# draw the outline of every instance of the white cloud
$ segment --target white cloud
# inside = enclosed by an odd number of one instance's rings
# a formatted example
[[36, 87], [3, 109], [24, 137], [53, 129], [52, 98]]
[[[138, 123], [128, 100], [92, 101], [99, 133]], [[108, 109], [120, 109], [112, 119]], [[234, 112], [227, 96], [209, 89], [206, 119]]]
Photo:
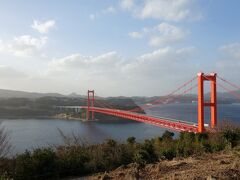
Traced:
[[105, 9], [103, 11], [104, 14], [111, 13], [116, 13], [116, 9], [112, 6], [110, 6]]
[[10, 67], [0, 66], [0, 79], [1, 87], [22, 90], [48, 92], [48, 91], [66, 93], [74, 92], [85, 94], [87, 89], [95, 89], [98, 95], [112, 96], [123, 95], [129, 96], [134, 95], [159, 95], [166, 94], [170, 90], [175, 88], [175, 84], [180, 84], [192, 76], [196, 73], [195, 61], [192, 61], [192, 58], [195, 54], [195, 48], [189, 47], [178, 49], [168, 47], [160, 48], [152, 52], [140, 55], [134, 58], [126, 59], [122, 57], [115, 51], [109, 52], [95, 56], [85, 56], [78, 53], [68, 55], [64, 57], [51, 60], [48, 64], [38, 70], [26, 71], [32, 76], [16, 71]]
[[70, 68], [70, 69], [75, 68], [86, 68], [86, 66], [90, 57], [86, 56], [83, 56], [79, 54], [73, 54], [59, 59], [55, 59], [50, 62], [49, 65], [50, 69], [53, 70], [57, 70], [64, 71]]
[[89, 19], [91, 20], [95, 20], [103, 15], [112, 14], [116, 13], [117, 11], [117, 9], [115, 7], [111, 6], [108, 7], [98, 12], [92, 13], [89, 15]]
[[36, 38], [29, 35], [22, 35], [24, 36], [19, 36], [14, 38], [12, 41], [8, 42], [2, 42], [0, 45], [0, 52], [8, 53], [17, 56], [22, 56], [26, 57], [27, 56], [31, 56], [38, 51], [44, 47], [47, 42], [48, 38], [46, 37], [44, 37]]
[[127, 65], [128, 69], [130, 66], [132, 70], [133, 66], [138, 72], [144, 76], [145, 76], [145, 74], [140, 72], [143, 71], [139, 69], [145, 69], [145, 71], [148, 71], [154, 73], [162, 73], [159, 71], [151, 71], [154, 69], [171, 69], [174, 65], [178, 64], [178, 65], [182, 64], [188, 60], [195, 52], [195, 48], [193, 47], [188, 47], [179, 49], [175, 49], [170, 47], [164, 47], [166, 48], [161, 48], [150, 53], [147, 53], [142, 55], [137, 58], [136, 57], [136, 61], [132, 63]]
[[202, 17], [196, 0], [151, 0], [137, 1], [139, 2], [135, 4], [133, 0], [123, 0], [120, 2], [120, 6], [124, 9], [128, 9], [135, 16], [139, 18], [144, 19], [150, 18], [163, 20], [166, 21], [176, 21], [191, 20], [189, 21], [198, 20], [202, 18]]
[[230, 43], [232, 44], [227, 44], [220, 47], [220, 50], [226, 53], [232, 57], [235, 58], [240, 59], [240, 43]]
[[174, 43], [184, 39], [187, 34], [187, 32], [182, 29], [175, 26], [171, 25], [167, 23], [162, 23], [160, 24], [154, 28], [158, 33], [152, 36], [149, 41], [150, 45], [156, 46], [163, 45], [170, 43]]
[[128, 34], [131, 38], [136, 39], [141, 39], [143, 36], [143, 34], [139, 32], [131, 32]]
[[[95, 89], [98, 93], [103, 95], [106, 94], [106, 89], [112, 90], [106, 95], [158, 95], [166, 93], [170, 89], [175, 88], [171, 86], [176, 82], [179, 84], [179, 80], [181, 83], [184, 79], [188, 79], [190, 75], [194, 75], [196, 69], [193, 61], [189, 61], [195, 52], [195, 48], [189, 47], [181, 49], [176, 49], [167, 47], [165, 48], [161, 48], [153, 52], [144, 54], [130, 60], [127, 60], [118, 55], [115, 51], [106, 53], [98, 56], [84, 56], [78, 53], [61, 58], [52, 60], [49, 64], [46, 77], [50, 77], [53, 79], [60, 80], [64, 84], [67, 82], [77, 82], [81, 85], [81, 89], [87, 90], [89, 88]], [[150, 87], [154, 85], [154, 88], [142, 88], [145, 87]], [[73, 84], [68, 87], [73, 89]], [[169, 84], [169, 80], [174, 83]], [[183, 73], [187, 71], [189, 73]]]
[[0, 38], [0, 52], [3, 51], [4, 45], [3, 46], [3, 42]]
[[[49, 64], [50, 71], [66, 71], [70, 70], [71, 72], [75, 69], [79, 70], [80, 68], [85, 74], [85, 71], [93, 73], [105, 73], [110, 70], [114, 68], [119, 62], [120, 64], [121, 59], [114, 50], [113, 52], [109, 52], [95, 57], [89, 56], [84, 56], [78, 53], [67, 56], [63, 58], [57, 59], [52, 60]], [[89, 71], [89, 69], [91, 70], [93, 71]], [[112, 68], [107, 68], [110, 67]]]
[[214, 71], [218, 73], [219, 75], [220, 76], [225, 78], [236, 84], [239, 84], [240, 70], [239, 72], [240, 66], [240, 43], [236, 42], [234, 43], [226, 44], [221, 46], [219, 49], [221, 53], [221, 54], [216, 61], [216, 62], [213, 66], [212, 71]]
[[123, 9], [131, 9], [134, 5], [134, 0], [121, 0], [120, 5]]
[[167, 20], [172, 20], [176, 21], [184, 19], [190, 14], [190, 10], [188, 7], [191, 1], [187, 0], [167, 0], [169, 1], [163, 0], [147, 0], [141, 12], [140, 16], [143, 18], [155, 18]]
[[4, 65], [0, 65], [0, 88], [9, 89], [15, 89], [24, 90], [25, 88], [26, 87], [31, 88], [31, 86], [32, 84], [28, 82], [29, 83], [24, 84], [24, 86], [23, 87], [22, 82], [28, 79], [28, 75], [24, 72], [15, 68], [9, 67], [11, 66]]
[[10, 79], [15, 79], [22, 78], [26, 76], [25, 73], [21, 72], [18, 71], [8, 66], [4, 65], [0, 65], [0, 76], [2, 80], [2, 78], [7, 79], [5, 78]]
[[147, 27], [143, 28], [141, 32], [133, 32], [129, 33], [129, 36], [134, 39], [139, 39], [145, 37], [148, 39], [150, 45], [155, 46], [160, 46], [167, 45], [181, 41], [185, 39], [185, 38], [189, 33], [189, 32], [179, 27], [172, 25], [168, 23], [163, 22], [158, 25], [154, 27]]
[[94, 14], [90, 14], [89, 16], [90, 20], [95, 20], [96, 19], [96, 15]]
[[51, 30], [50, 29], [54, 28], [56, 23], [55, 22], [54, 20], [48, 20], [44, 22], [41, 22], [37, 20], [34, 20], [32, 25], [31, 26], [32, 28], [36, 30], [40, 33], [47, 33]]

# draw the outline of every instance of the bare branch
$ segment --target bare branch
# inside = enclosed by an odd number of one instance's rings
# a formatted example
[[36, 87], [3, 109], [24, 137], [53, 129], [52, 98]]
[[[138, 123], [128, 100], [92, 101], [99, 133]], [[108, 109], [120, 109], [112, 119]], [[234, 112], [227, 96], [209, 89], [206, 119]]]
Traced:
[[1, 125], [1, 122], [0, 125], [0, 158], [6, 157], [9, 154], [12, 149], [12, 147], [10, 143], [10, 138], [9, 134], [5, 128], [5, 127]]

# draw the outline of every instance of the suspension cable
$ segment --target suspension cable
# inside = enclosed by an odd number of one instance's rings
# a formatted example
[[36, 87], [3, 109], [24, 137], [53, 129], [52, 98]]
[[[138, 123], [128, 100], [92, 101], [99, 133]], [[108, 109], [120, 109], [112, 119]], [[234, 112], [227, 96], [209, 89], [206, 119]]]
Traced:
[[[186, 90], [185, 90], [181, 93], [173, 97], [172, 95], [174, 101], [174, 99], [178, 99], [185, 94], [190, 91], [197, 87], [197, 84], [193, 85], [195, 86], [192, 86]], [[149, 105], [144, 108], [144, 110], [152, 108], [157, 106], [160, 105], [164, 104], [164, 100], [168, 98], [166, 98], [161, 101], [163, 102], [159, 102], [155, 104], [153, 104], [149, 106]], [[130, 111], [134, 112], [142, 110], [142, 107], [137, 107], [139, 108], [136, 108], [132, 110], [127, 110]]]
[[[220, 87], [226, 91], [230, 94], [234, 96], [239, 99], [240, 99], [240, 95], [236, 93], [232, 90], [231, 90], [220, 83], [218, 82], [219, 83], [214, 82], [216, 85]], [[219, 76], [217, 77], [226, 83], [236, 88], [237, 86], [232, 83], [231, 83], [224, 79], [219, 77]], [[208, 77], [204, 75], [205, 78], [210, 79]]]
[[229, 81], [219, 76], [217, 76], [218, 78], [229, 85], [238, 89], [239, 91], [240, 89], [240, 87]]
[[128, 111], [139, 111], [146, 108], [147, 108], [151, 107], [148, 105], [149, 103], [153, 105], [152, 106], [159, 104], [166, 99], [167, 99], [175, 94], [179, 91], [184, 87], [191, 83], [192, 82], [197, 78], [197, 76], [193, 76], [195, 77], [191, 79], [183, 84], [173, 91], [167, 95], [163, 97], [161, 97], [151, 102], [148, 102], [148, 103], [141, 106], [133, 109]]
[[223, 85], [219, 83], [218, 84], [219, 88], [220, 87], [226, 91], [230, 94], [234, 96], [239, 99], [240, 99], [240, 95], [236, 93], [232, 90], [231, 90]]
[[[114, 109], [114, 108], [111, 104], [104, 100], [98, 99], [95, 100], [102, 102], [100, 103], [105, 105], [104, 106], [110, 109]], [[96, 95], [97, 97], [97, 94]]]

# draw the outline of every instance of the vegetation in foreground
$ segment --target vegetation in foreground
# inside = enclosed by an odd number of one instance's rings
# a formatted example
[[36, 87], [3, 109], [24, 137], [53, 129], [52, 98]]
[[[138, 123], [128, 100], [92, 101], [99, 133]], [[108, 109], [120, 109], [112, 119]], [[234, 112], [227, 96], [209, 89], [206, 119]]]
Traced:
[[206, 153], [200, 156], [196, 155], [184, 158], [180, 157], [177, 157], [171, 160], [162, 160], [158, 162], [147, 164], [143, 166], [139, 166], [139, 164], [133, 163], [127, 165], [123, 165], [119, 167], [112, 171], [101, 173], [94, 174], [83, 178], [85, 180], [97, 180], [101, 179], [122, 180], [136, 180], [140, 179], [147, 180], [185, 180], [207, 180], [239, 180], [240, 174], [240, 150], [238, 146], [234, 148], [212, 153]]
[[198, 155], [215, 152], [236, 147], [240, 145], [240, 128], [227, 127], [214, 133], [207, 133], [197, 134], [185, 132], [180, 133], [180, 135], [177, 139], [173, 139], [174, 133], [167, 131], [160, 137], [146, 140], [141, 143], [136, 142], [134, 136], [127, 139], [126, 143], [119, 143], [111, 139], [106, 140], [104, 143], [96, 145], [87, 145], [81, 142], [78, 137], [67, 138], [62, 134], [66, 144], [63, 146], [52, 148], [37, 149], [31, 152], [28, 151], [13, 158], [9, 159], [2, 157], [0, 163], [1, 179], [9, 178], [18, 179], [52, 179], [77, 176], [83, 176], [94, 173], [109, 171], [114, 169], [120, 166], [135, 163], [143, 167], [145, 164], [157, 162], [164, 160], [170, 160], [176, 157], [186, 157], [194, 155]]

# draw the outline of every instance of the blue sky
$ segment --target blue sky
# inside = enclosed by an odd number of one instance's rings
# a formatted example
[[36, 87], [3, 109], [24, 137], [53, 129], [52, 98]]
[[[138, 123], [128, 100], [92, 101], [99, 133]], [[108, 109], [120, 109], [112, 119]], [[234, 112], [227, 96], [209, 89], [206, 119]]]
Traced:
[[67, 94], [73, 92], [84, 94], [88, 88], [95, 89], [101, 96], [138, 95], [152, 96], [165, 94], [178, 85], [195, 75], [199, 71], [210, 72], [214, 71], [239, 84], [240, 52], [240, 24], [239, 20], [240, 14], [240, 2], [236, 0], [227, 1], [221, 0], [204, 0], [200, 1], [194, 0], [104, 0], [74, 0], [62, 1], [52, 0], [32, 1], [28, 0], [22, 1], [18, 0], [4, 1], [0, 0], [0, 88], [42, 92], [57, 92]]

